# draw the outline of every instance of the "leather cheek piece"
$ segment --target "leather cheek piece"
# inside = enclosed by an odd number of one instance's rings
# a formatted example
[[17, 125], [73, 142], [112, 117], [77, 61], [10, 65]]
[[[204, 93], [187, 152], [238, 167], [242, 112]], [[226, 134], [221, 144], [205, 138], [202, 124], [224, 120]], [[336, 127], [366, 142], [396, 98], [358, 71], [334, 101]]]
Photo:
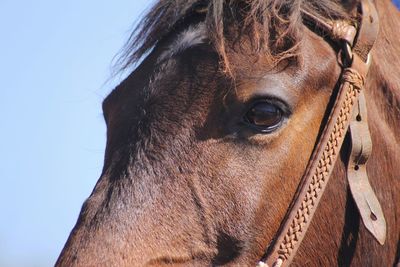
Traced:
[[363, 223], [367, 229], [382, 246], [385, 243], [386, 235], [386, 223], [381, 206], [369, 182], [366, 165], [368, 159], [372, 152], [372, 143], [368, 126], [367, 117], [367, 110], [364, 92], [360, 92], [359, 98], [354, 110], [352, 120], [350, 124], [349, 130], [351, 138], [351, 150], [347, 168], [347, 177], [351, 193], [361, 216]]

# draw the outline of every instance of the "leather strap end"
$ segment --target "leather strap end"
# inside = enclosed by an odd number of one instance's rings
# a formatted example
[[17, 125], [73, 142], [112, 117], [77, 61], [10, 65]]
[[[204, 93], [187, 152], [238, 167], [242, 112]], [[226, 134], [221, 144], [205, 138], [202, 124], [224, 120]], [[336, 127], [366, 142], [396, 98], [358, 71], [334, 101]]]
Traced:
[[373, 190], [368, 178], [366, 166], [368, 159], [372, 152], [372, 143], [368, 126], [367, 110], [364, 92], [361, 91], [349, 128], [351, 140], [351, 151], [347, 169], [347, 177], [351, 193], [352, 193], [353, 199], [359, 211], [362, 221], [367, 229], [382, 246], [385, 242], [387, 229], [386, 222], [381, 206], [377, 197]]

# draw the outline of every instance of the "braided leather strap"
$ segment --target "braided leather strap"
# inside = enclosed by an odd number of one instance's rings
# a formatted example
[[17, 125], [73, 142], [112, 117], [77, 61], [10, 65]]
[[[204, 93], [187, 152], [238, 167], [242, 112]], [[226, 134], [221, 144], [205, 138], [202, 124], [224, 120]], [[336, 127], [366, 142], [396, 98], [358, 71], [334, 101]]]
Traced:
[[[374, 5], [371, 0], [361, 0], [360, 4], [361, 18], [358, 30], [357, 39], [353, 40], [354, 34], [350, 27], [343, 26], [341, 22], [327, 22], [323, 19], [315, 17], [311, 14], [304, 13], [307, 19], [315, 22], [316, 27], [330, 33], [331, 37], [337, 35], [337, 39], [341, 42], [346, 60], [344, 64], [351, 64], [349, 68], [345, 65], [340, 80], [340, 86], [332, 110], [305, 172], [288, 211], [277, 235], [268, 249], [263, 261], [259, 262], [258, 266], [280, 267], [289, 265], [297, 251], [306, 233], [333, 170], [349, 126], [350, 122], [353, 118], [353, 110], [362, 91], [371, 61], [369, 53], [378, 35], [379, 25], [379, 19]], [[361, 211], [365, 210], [359, 200], [357, 205]], [[383, 236], [376, 234], [379, 241]]]
[[296, 245], [303, 237], [307, 226], [307, 222], [311, 219], [316, 209], [334, 166], [339, 154], [340, 149], [347, 131], [352, 115], [353, 108], [362, 87], [364, 83], [364, 79], [353, 69], [349, 68], [344, 70], [342, 77], [343, 86], [341, 88], [344, 98], [334, 110], [331, 119], [335, 121], [332, 131], [324, 133], [330, 135], [324, 146], [317, 164], [312, 170], [311, 180], [308, 184], [307, 189], [304, 193], [301, 204], [298, 208], [294, 217], [291, 221], [285, 236], [279, 246], [278, 257], [282, 263], [290, 257], [297, 246]]
[[361, 0], [361, 25], [358, 31], [357, 39], [352, 47], [354, 35], [350, 27], [346, 28], [341, 22], [335, 23], [330, 23], [321, 18], [317, 18], [310, 14], [305, 14], [308, 19], [315, 22], [317, 26], [337, 37], [343, 46], [343, 51], [348, 60], [347, 64], [352, 64], [349, 68], [344, 67], [340, 80], [340, 86], [334, 104], [327, 122], [299, 185], [295, 196], [278, 234], [269, 248], [265, 257], [266, 261], [259, 262], [258, 266], [280, 267], [289, 265], [297, 251], [306, 233], [333, 170], [338, 157], [351, 120], [354, 107], [363, 88], [370, 62], [370, 51], [376, 39], [379, 27], [377, 13], [371, 0]]
[[284, 234], [276, 241], [274, 252], [267, 261], [268, 266], [278, 267], [286, 265], [285, 262], [290, 262], [297, 250], [305, 234], [324, 191], [338, 156], [352, 117], [352, 113], [358, 96], [364, 85], [364, 78], [355, 69], [347, 68], [343, 72], [341, 78], [341, 85], [338, 93], [338, 97], [333, 108], [326, 127], [321, 137], [321, 141], [315, 151], [306, 172], [304, 182], [298, 197], [302, 201], [296, 202], [283, 228]]

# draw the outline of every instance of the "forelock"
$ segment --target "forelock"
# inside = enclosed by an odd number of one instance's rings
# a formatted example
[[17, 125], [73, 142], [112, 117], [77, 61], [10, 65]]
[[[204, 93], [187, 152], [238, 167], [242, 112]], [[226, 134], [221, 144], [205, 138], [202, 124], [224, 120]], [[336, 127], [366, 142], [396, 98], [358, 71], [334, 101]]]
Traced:
[[[122, 70], [137, 64], [144, 56], [166, 38], [174, 34], [178, 37], [163, 55], [165, 57], [172, 56], [191, 46], [204, 41], [206, 36], [219, 54], [221, 59], [221, 65], [226, 72], [230, 73], [231, 65], [227, 51], [231, 45], [236, 45], [241, 52], [241, 38], [247, 38], [252, 45], [251, 52], [269, 56], [277, 62], [282, 59], [295, 56], [297, 45], [301, 39], [302, 21], [301, 8], [316, 15], [331, 18], [348, 18], [339, 0], [250, 0], [159, 0], [142, 20], [132, 34], [126, 45], [118, 62]], [[202, 29], [196, 28], [199, 22], [203, 20]], [[198, 33], [203, 29], [207, 36]]]

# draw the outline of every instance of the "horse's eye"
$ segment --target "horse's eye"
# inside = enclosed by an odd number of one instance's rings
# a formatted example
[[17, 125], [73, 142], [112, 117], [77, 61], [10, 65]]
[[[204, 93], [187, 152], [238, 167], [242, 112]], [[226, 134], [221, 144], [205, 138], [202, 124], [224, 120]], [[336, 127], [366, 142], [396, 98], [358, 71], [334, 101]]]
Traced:
[[283, 112], [279, 107], [271, 103], [267, 102], [260, 102], [253, 105], [251, 109], [246, 113], [244, 118], [245, 122], [257, 130], [265, 133], [269, 133], [275, 130], [280, 127], [284, 118]]

